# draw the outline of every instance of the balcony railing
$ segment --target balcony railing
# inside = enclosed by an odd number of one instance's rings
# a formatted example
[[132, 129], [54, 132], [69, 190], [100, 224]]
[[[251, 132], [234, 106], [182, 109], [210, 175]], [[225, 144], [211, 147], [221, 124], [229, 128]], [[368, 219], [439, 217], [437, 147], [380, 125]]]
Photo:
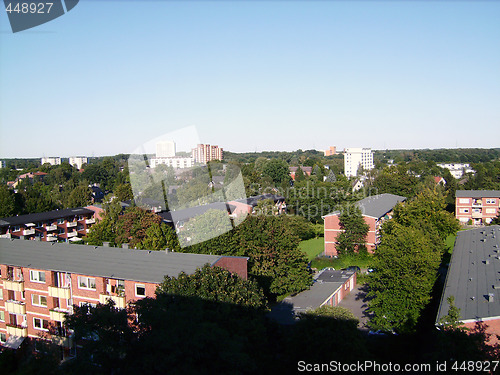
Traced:
[[115, 296], [104, 294], [100, 294], [100, 295], [99, 299], [101, 304], [104, 304], [108, 301], [106, 300], [110, 300], [114, 301], [116, 309], [117, 308], [125, 308], [126, 304], [125, 297], [123, 296]]
[[73, 221], [75, 222], [68, 222], [67, 225], [68, 229], [70, 227], [76, 227], [78, 223], [76, 222], [78, 221]]
[[48, 293], [50, 297], [53, 297], [65, 299], [70, 299], [70, 291], [69, 287], [65, 288], [50, 286], [48, 288]]
[[57, 225], [48, 225], [44, 228], [46, 228], [46, 231], [50, 231], [57, 230]]
[[51, 338], [51, 339], [54, 344], [68, 348], [70, 348], [72, 343], [72, 339], [69, 337], [65, 337], [54, 335]]
[[12, 238], [12, 237], [11, 233], [8, 233], [0, 235], [0, 238], [8, 238], [8, 239]]
[[4, 289], [5, 289], [18, 292], [23, 292], [24, 290], [24, 282], [22, 281], [17, 281], [6, 279], [4, 281]]
[[9, 324], [6, 325], [7, 333], [8, 334], [14, 336], [23, 337], [27, 337], [28, 335], [27, 328]]
[[65, 314], [70, 312], [67, 310], [56, 308], [57, 309], [52, 309], [49, 311], [50, 315], [50, 319], [56, 321], [63, 322], [65, 319]]
[[86, 219], [85, 222], [87, 224], [93, 224], [95, 223], [95, 219], [93, 218], [89, 219]]
[[482, 212], [473, 212], [471, 215], [471, 217], [477, 219], [477, 218], [481, 218], [483, 217]]
[[26, 229], [23, 231], [23, 235], [31, 235], [35, 234], [35, 229]]
[[18, 301], [17, 301], [10, 300], [5, 302], [5, 308], [9, 313], [14, 314], [26, 314], [26, 304]]
[[78, 235], [77, 231], [72, 231], [74, 232], [69, 232], [67, 235], [68, 238], [74, 237]]
[[54, 235], [47, 235], [46, 241], [50, 242], [55, 241], [57, 241], [58, 240], [56, 236]]

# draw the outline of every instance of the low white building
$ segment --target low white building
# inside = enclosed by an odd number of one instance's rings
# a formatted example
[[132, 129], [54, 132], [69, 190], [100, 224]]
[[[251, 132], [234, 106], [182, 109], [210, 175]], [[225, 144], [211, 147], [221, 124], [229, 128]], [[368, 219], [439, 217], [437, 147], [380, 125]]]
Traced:
[[464, 174], [469, 173], [475, 173], [475, 170], [472, 169], [468, 163], [438, 163], [437, 166], [443, 168], [448, 169], [452, 175], [455, 179], [461, 178]]
[[155, 158], [150, 158], [150, 167], [155, 168], [159, 165], [166, 165], [172, 167], [176, 169], [180, 169], [189, 168], [194, 166], [194, 158], [190, 157], [159, 157]]
[[42, 157], [41, 159], [41, 163], [42, 165], [47, 163], [51, 165], [60, 165], [61, 163], [61, 158], [59, 157]]

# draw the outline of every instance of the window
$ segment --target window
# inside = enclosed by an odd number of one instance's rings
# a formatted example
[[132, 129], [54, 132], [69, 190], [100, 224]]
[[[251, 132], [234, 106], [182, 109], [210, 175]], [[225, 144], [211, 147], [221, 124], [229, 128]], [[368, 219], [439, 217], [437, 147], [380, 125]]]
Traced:
[[486, 211], [487, 214], [494, 214], [496, 213], [496, 209], [494, 208], [487, 208]]
[[0, 300], [4, 299], [3, 298], [3, 289], [0, 289]]
[[496, 200], [494, 199], [486, 199], [486, 204], [495, 204], [496, 202]]
[[0, 342], [5, 343], [6, 341], [6, 334], [4, 333], [0, 333]]
[[57, 224], [64, 224], [65, 223], [65, 219], [64, 218], [60, 218], [58, 219], [57, 220]]
[[469, 203], [469, 199], [467, 198], [460, 198], [459, 201], [459, 203]]
[[33, 320], [33, 324], [35, 329], [44, 330], [48, 331], [49, 327], [49, 322], [46, 320], [39, 318], [34, 318]]
[[45, 296], [40, 295], [32, 294], [32, 304], [35, 305], [40, 306], [47, 307], [47, 297]]
[[136, 292], [135, 293], [137, 297], [145, 297], [146, 295], [145, 285], [141, 284], [136, 284], [135, 287]]
[[13, 226], [12, 228], [12, 232], [16, 232], [20, 231], [20, 226]]
[[34, 282], [45, 283], [46, 280], [44, 271], [36, 271], [30, 270], [30, 280]]
[[464, 208], [459, 210], [461, 211], [459, 212], [465, 213], [469, 213], [469, 209], [468, 208]]
[[94, 278], [79, 276], [78, 279], [78, 285], [80, 289], [91, 289], [95, 290], [96, 288], [96, 283], [95, 278]]
[[4, 311], [0, 311], [0, 321], [3, 321], [1, 322], [5, 321], [5, 313]]

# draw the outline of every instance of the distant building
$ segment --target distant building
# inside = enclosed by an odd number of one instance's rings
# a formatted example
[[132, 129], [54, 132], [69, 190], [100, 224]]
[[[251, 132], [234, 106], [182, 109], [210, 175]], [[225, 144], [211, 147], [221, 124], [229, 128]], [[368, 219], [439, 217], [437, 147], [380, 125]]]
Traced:
[[175, 157], [176, 153], [176, 147], [175, 142], [171, 141], [165, 141], [163, 142], [158, 142], [156, 145], [156, 157], [159, 158], [166, 158]]
[[43, 181], [45, 176], [48, 174], [44, 172], [36, 171], [38, 172], [30, 172], [19, 175], [12, 183], [12, 185], [9, 181], [8, 185], [14, 188], [17, 188], [18, 184], [22, 181], [28, 178], [31, 182], [35, 181]]
[[456, 193], [455, 210], [456, 217], [463, 225], [470, 221], [475, 225], [480, 225], [489, 224], [493, 218], [497, 217], [500, 211], [500, 191], [496, 190], [457, 190]]
[[[384, 221], [392, 217], [392, 210], [397, 203], [406, 201], [406, 197], [386, 193], [386, 194], [371, 196], [358, 201], [355, 205], [360, 208], [365, 221], [369, 226], [369, 231], [366, 238], [366, 244], [368, 251], [372, 252], [378, 245], [380, 241], [380, 237], [379, 230]], [[324, 220], [324, 233], [325, 249], [324, 254], [327, 256], [334, 256], [338, 255], [336, 247], [338, 234], [342, 232], [339, 221], [340, 211], [336, 211], [322, 217]]]
[[[310, 176], [313, 168], [309, 166], [300, 166], [301, 169], [304, 174], [305, 175]], [[295, 181], [295, 176], [297, 171], [299, 167], [289, 167], [290, 175], [293, 181], [294, 179]]]
[[215, 145], [203, 144], [198, 144], [197, 147], [192, 149], [192, 156], [195, 162], [198, 163], [205, 164], [210, 161], [217, 160], [223, 161], [223, 149]]
[[191, 157], [161, 157], [155, 158], [150, 159], [150, 168], [155, 168], [159, 165], [164, 165], [178, 169], [189, 168], [194, 167], [194, 159]]
[[330, 146], [329, 149], [324, 151], [324, 156], [331, 156], [336, 154], [336, 147], [334, 146]]
[[437, 165], [438, 167], [448, 169], [454, 178], [458, 179], [462, 177], [464, 174], [469, 173], [475, 173], [475, 172], [470, 166], [470, 164], [466, 163], [438, 163]]
[[80, 170], [82, 168], [83, 164], [87, 164], [88, 162], [88, 158], [86, 157], [78, 157], [74, 156], [76, 157], [70, 157], [69, 160], [69, 164]]
[[486, 323], [486, 333], [491, 334], [490, 343], [500, 343], [496, 335], [500, 335], [500, 281], [498, 276], [500, 271], [500, 226], [495, 225], [490, 227], [467, 230], [458, 232], [450, 262], [436, 320], [436, 326], [442, 325], [441, 319], [448, 314], [449, 306], [447, 299], [453, 295], [455, 305], [460, 311], [459, 320], [468, 328], [473, 329], [477, 321]]
[[374, 168], [373, 159], [373, 153], [370, 148], [348, 148], [344, 150], [344, 173], [346, 177], [357, 176], [357, 173], [360, 166], [366, 170], [370, 170]]
[[178, 277], [181, 272], [191, 275], [198, 269], [208, 264], [212, 267], [221, 267], [246, 279], [248, 258], [226, 256], [128, 249], [128, 244], [124, 244], [122, 249], [105, 246], [71, 246], [67, 244], [49, 244], [44, 242], [0, 239], [0, 272], [2, 279], [0, 286], [0, 342], [1, 346], [17, 350], [24, 342], [31, 342], [39, 340], [50, 340], [60, 346], [63, 359], [73, 356], [77, 345], [74, 335], [64, 327], [65, 315], [73, 313], [73, 306], [88, 305], [92, 306], [112, 300], [116, 308], [123, 309], [137, 301], [146, 297], [154, 298], [157, 286], [164, 281], [165, 276]]
[[0, 168], [5, 168], [6, 166], [6, 162], [2, 160], [0, 160]]
[[59, 157], [45, 157], [41, 158], [41, 163], [42, 165], [47, 163], [51, 165], [60, 165], [61, 163], [61, 158]]
[[242, 199], [234, 200], [227, 203], [236, 207], [235, 208], [232, 213], [234, 217], [243, 214], [250, 214], [255, 213], [255, 208], [260, 201], [267, 200], [273, 200], [275, 207], [275, 214], [281, 214], [286, 212], [286, 204], [285, 199], [283, 196], [271, 194], [261, 194], [263, 195], [254, 196]]

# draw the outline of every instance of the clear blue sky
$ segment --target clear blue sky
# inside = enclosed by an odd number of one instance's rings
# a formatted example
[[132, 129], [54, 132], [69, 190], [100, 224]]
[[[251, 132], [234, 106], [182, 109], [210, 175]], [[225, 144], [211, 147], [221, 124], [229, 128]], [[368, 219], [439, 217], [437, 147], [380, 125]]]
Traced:
[[104, 1], [82, 0], [75, 8], [60, 18], [33, 29], [12, 34], [3, 5], [0, 17], [0, 157], [25, 157], [87, 155], [110, 155], [129, 152], [142, 143], [168, 132], [191, 125], [196, 126], [201, 142], [215, 144], [234, 152], [270, 150], [324, 149], [329, 146], [387, 148], [500, 147], [500, 2], [492, 1], [313, 1]]

